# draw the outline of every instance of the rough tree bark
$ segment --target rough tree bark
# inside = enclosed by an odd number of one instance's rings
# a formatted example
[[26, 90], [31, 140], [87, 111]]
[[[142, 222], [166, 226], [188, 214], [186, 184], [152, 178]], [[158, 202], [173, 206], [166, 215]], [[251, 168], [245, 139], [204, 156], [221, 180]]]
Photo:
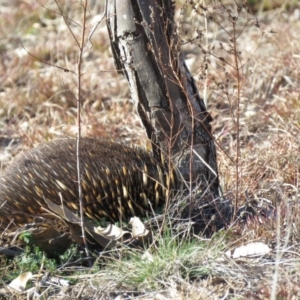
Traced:
[[113, 54], [118, 71], [126, 76], [131, 90], [132, 97], [147, 133], [152, 142], [154, 154], [159, 155], [163, 152], [171, 159], [184, 180], [188, 188], [198, 187], [207, 194], [219, 197], [219, 185], [215, 147], [211, 131], [210, 123], [212, 119], [199, 95], [197, 88], [181, 54], [174, 19], [174, 5], [171, 0], [107, 0], [107, 25], [110, 37]]

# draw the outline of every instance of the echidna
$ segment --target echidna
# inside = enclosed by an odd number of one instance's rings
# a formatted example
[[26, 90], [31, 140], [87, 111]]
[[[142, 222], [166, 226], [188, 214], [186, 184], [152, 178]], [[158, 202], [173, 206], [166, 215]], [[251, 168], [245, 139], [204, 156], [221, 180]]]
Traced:
[[[152, 155], [144, 150], [127, 146], [124, 144], [102, 139], [82, 138], [80, 149], [81, 177], [84, 207], [84, 213], [90, 220], [100, 220], [105, 217], [108, 221], [126, 220], [132, 216], [142, 216], [149, 210], [151, 205], [155, 208], [163, 203], [171, 186], [172, 177], [168, 175], [161, 163], [154, 159]], [[4, 225], [13, 219], [18, 225], [32, 222], [37, 216], [41, 216], [46, 212], [41, 208], [46, 205], [44, 199], [48, 199], [57, 204], [62, 203], [74, 212], [79, 212], [77, 171], [76, 162], [76, 139], [60, 139], [42, 145], [24, 154], [8, 168], [0, 180], [0, 220]]]

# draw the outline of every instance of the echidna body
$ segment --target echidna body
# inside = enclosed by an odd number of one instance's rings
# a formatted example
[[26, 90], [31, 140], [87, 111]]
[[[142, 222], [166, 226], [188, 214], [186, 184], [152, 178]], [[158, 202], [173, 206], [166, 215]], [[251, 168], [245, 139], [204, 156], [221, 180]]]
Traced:
[[[83, 195], [84, 213], [90, 220], [100, 220], [104, 218], [110, 221], [115, 221], [128, 219], [132, 216], [143, 216], [150, 209], [150, 205], [154, 208], [163, 203], [170, 187], [170, 181], [161, 164], [153, 158], [153, 156], [144, 150], [127, 146], [123, 144], [101, 139], [82, 138], [80, 145], [81, 180]], [[74, 212], [79, 212], [76, 148], [76, 139], [62, 139], [43, 144], [23, 155], [7, 169], [0, 181], [0, 221], [5, 224], [12, 220], [18, 224], [24, 224], [32, 221], [38, 216], [42, 216], [46, 213], [42, 208], [48, 208], [44, 199], [48, 199], [56, 204], [63, 204]]]

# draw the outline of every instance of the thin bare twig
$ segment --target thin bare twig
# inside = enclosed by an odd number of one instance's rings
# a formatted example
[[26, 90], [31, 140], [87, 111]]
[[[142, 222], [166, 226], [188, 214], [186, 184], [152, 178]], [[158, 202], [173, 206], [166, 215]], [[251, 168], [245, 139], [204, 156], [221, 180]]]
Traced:
[[69, 72], [73, 74], [77, 75], [76, 72], [73, 71], [69, 69], [63, 67], [57, 66], [59, 65], [52, 64], [34, 55], [28, 51], [25, 47], [21, 41], [21, 45], [22, 47], [26, 52], [26, 53], [38, 61], [43, 63], [44, 64], [49, 65], [49, 66], [57, 68], [67, 73]]
[[236, 72], [237, 79], [236, 80], [237, 89], [236, 106], [236, 114], [235, 112], [236, 120], [236, 137], [237, 141], [236, 146], [236, 179], [235, 177], [236, 183], [236, 193], [235, 197], [234, 216], [235, 219], [238, 208], [237, 209], [238, 203], [239, 192], [240, 178], [241, 174], [240, 173], [240, 157], [241, 153], [240, 144], [240, 111], [241, 89], [241, 83], [240, 64], [238, 59], [239, 55], [238, 54], [237, 39], [238, 37], [236, 29], [236, 23], [233, 19], [232, 23], [233, 27], [233, 42], [234, 60], [234, 64], [235, 64], [234, 68]]
[[[63, 18], [65, 23], [73, 37], [73, 38], [75, 41], [78, 47], [81, 48], [81, 46], [78, 40], [70, 26], [68, 22], [68, 19], [63, 12], [57, 1], [58, 0], [55, 0], [55, 2], [59, 10], [61, 15]], [[85, 32], [85, 29], [84, 26], [82, 30]], [[85, 20], [86, 14], [86, 13], [83, 14], [85, 14], [84, 18]], [[85, 3], [84, 5], [86, 4], [86, 0], [84, 3]]]
[[91, 28], [88, 36], [88, 40], [91, 44], [91, 49], [93, 46], [91, 39], [94, 33], [97, 28], [101, 23], [106, 16], [107, 12], [107, 1], [109, 0], [105, 0], [105, 4], [104, 11], [98, 22], [96, 22], [96, 24]]
[[82, 233], [82, 237], [84, 242], [86, 255], [89, 256], [88, 246], [86, 236], [85, 238], [84, 224], [83, 201], [82, 189], [81, 178], [80, 155], [81, 130], [81, 108], [82, 96], [81, 81], [83, 73], [82, 72], [82, 68], [83, 52], [85, 45], [86, 24], [86, 20], [87, 8], [88, 0], [85, 0], [82, 4], [83, 9], [82, 22], [82, 26], [81, 39], [78, 44], [79, 50], [77, 67], [78, 71], [77, 80], [78, 80], [77, 87], [77, 123], [78, 125], [76, 150], [77, 166], [78, 188], [79, 201], [80, 205], [80, 218]]

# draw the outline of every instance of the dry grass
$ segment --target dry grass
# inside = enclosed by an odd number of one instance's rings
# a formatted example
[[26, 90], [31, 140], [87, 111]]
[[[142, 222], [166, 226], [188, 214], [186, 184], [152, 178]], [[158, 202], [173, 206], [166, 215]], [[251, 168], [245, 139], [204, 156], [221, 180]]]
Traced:
[[[214, 119], [213, 126], [217, 144], [220, 180], [226, 197], [238, 202], [238, 206], [254, 203], [261, 215], [241, 222], [207, 240], [198, 236], [200, 247], [190, 254], [195, 266], [203, 268], [192, 279], [177, 270], [183, 256], [175, 251], [176, 263], [163, 278], [158, 278], [155, 286], [149, 283], [126, 285], [117, 271], [108, 277], [107, 271], [101, 271], [93, 282], [81, 280], [68, 294], [70, 299], [79, 293], [82, 299], [100, 298], [105, 295], [111, 299], [121, 294], [133, 295], [138, 299], [258, 299], [299, 299], [300, 295], [299, 283], [300, 223], [299, 217], [300, 125], [300, 41], [298, 37], [300, 30], [300, 6], [296, 5], [290, 10], [280, 8], [259, 14], [260, 28], [254, 26], [255, 20], [246, 27], [237, 42], [245, 64], [241, 70], [240, 129], [239, 190], [236, 199], [236, 161], [237, 129], [235, 119], [236, 103], [234, 83], [237, 74], [217, 60], [211, 60], [207, 81], [203, 79], [203, 55], [195, 43], [188, 43], [184, 48], [189, 64], [201, 91], [207, 86], [208, 108]], [[77, 49], [62, 19], [51, 11], [56, 9], [53, 1], [40, 1], [51, 10], [46, 10], [35, 0], [2, 1], [0, 24], [0, 158], [2, 167], [6, 166], [18, 152], [59, 136], [76, 136], [76, 103], [74, 97], [76, 89], [76, 79], [73, 75], [38, 61], [28, 53], [59, 67], [75, 70], [76, 66]], [[107, 136], [145, 145], [146, 136], [132, 105], [126, 79], [117, 75], [110, 52], [106, 31], [102, 25], [93, 36], [93, 46], [86, 49], [84, 55], [84, 73], [82, 87], [85, 98], [82, 117], [82, 134], [88, 136]], [[252, 241], [259, 241], [268, 244], [273, 251], [267, 256], [234, 260], [225, 257], [224, 252]], [[209, 42], [215, 41], [217, 53], [222, 53], [223, 49], [217, 49], [220, 41], [226, 46], [227, 36], [214, 25], [209, 23]], [[190, 13], [184, 24], [185, 32], [192, 35], [196, 28], [203, 26], [203, 20], [198, 21], [194, 15]], [[75, 20], [80, 20], [78, 7], [75, 1], [64, 5], [64, 9]], [[100, 3], [90, 7], [90, 24], [94, 24], [103, 7]], [[112, 272], [122, 267], [129, 271], [125, 261], [118, 260], [111, 268]], [[274, 271], [277, 275], [276, 288], [276, 298], [272, 296], [274, 277]], [[227, 75], [229, 96], [219, 86], [226, 81]], [[169, 254], [171, 248], [161, 248]], [[273, 213], [264, 208], [274, 207]]]

